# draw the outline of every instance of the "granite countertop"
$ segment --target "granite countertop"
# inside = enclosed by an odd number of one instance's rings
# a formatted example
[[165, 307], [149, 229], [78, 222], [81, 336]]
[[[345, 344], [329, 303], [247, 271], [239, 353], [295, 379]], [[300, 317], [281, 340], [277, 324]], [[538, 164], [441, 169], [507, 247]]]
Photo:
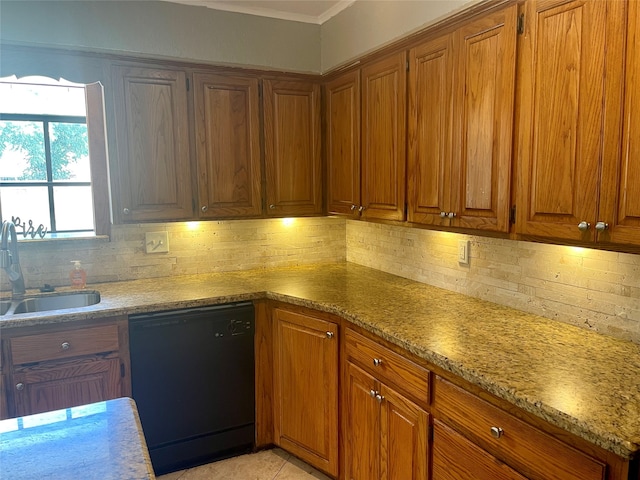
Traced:
[[640, 454], [640, 345], [602, 335], [580, 328], [350, 263], [309, 266], [174, 277], [90, 285], [86, 288], [101, 292], [102, 301], [95, 306], [43, 314], [22, 314], [0, 320], [0, 329], [37, 324], [65, 322], [110, 316], [266, 298], [278, 300], [336, 314], [444, 369], [557, 426], [625, 458], [632, 458]]
[[128, 480], [155, 479], [134, 401], [128, 397], [114, 400], [0, 421], [0, 476], [17, 480], [49, 479], [72, 480]]

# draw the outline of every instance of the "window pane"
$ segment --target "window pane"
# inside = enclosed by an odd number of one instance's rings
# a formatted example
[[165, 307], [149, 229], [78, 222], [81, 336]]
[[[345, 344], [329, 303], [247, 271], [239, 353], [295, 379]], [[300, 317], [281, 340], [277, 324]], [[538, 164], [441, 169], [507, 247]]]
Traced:
[[63, 80], [58, 81], [44, 77], [33, 76], [18, 79], [14, 76], [0, 79], [0, 103], [3, 113], [62, 115], [86, 116], [84, 86]]
[[51, 228], [49, 214], [49, 202], [48, 191], [46, 187], [15, 187], [3, 186], [0, 190], [0, 202], [2, 205], [2, 211], [3, 219], [9, 220], [13, 217], [19, 217], [22, 223], [28, 223], [31, 219], [35, 229], [42, 223], [49, 231]]
[[46, 181], [46, 167], [43, 126], [42, 122], [24, 121], [0, 121], [0, 181]]
[[53, 181], [91, 181], [89, 159], [87, 129], [86, 124], [70, 123], [50, 123], [49, 128]]
[[91, 187], [87, 186], [71, 186], [67, 187], [59, 186], [54, 188], [54, 199], [57, 231], [86, 230], [94, 230], [93, 205]]

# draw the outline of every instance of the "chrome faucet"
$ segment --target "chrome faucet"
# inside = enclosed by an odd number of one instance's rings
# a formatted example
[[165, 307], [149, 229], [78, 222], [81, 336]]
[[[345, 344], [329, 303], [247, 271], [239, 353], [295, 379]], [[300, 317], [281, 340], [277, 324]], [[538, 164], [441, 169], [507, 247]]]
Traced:
[[12, 295], [23, 295], [25, 292], [24, 278], [21, 269], [19, 260], [17, 234], [14, 223], [10, 221], [4, 221], [2, 225], [2, 229], [0, 233], [0, 265], [7, 273], [12, 285]]

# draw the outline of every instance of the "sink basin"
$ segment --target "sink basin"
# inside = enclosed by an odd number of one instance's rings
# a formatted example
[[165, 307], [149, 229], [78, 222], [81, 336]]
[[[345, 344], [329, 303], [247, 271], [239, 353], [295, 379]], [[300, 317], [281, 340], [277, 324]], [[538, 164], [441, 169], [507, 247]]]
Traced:
[[27, 298], [19, 302], [13, 311], [14, 314], [29, 313], [58, 310], [63, 309], [84, 307], [96, 304], [100, 302], [100, 294], [97, 292], [82, 292], [80, 293], [75, 293], [47, 296]]

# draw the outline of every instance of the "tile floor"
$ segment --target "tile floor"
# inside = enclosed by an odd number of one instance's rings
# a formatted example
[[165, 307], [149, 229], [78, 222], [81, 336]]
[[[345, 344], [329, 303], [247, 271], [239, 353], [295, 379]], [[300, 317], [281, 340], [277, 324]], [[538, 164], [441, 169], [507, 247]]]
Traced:
[[276, 448], [232, 458], [185, 470], [175, 472], [158, 477], [158, 480], [330, 480], [330, 478], [291, 455], [280, 449]]

